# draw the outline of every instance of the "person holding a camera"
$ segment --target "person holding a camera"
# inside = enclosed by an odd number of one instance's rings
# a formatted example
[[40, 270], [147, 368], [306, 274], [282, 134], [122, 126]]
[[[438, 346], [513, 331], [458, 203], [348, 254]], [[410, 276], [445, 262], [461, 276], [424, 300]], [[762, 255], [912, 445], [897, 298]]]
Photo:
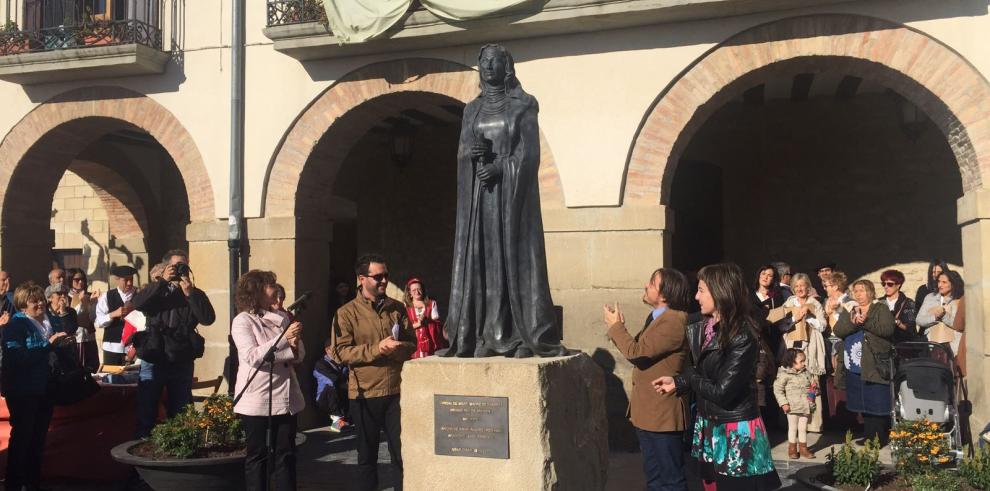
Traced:
[[196, 330], [198, 325], [211, 325], [215, 320], [215, 311], [206, 294], [195, 286], [193, 274], [188, 264], [188, 253], [181, 250], [170, 250], [163, 258], [165, 266], [160, 278], [155, 278], [144, 288], [135, 294], [133, 302], [136, 309], [144, 313], [146, 318], [146, 329], [136, 334], [134, 342], [138, 357], [142, 359], [138, 388], [138, 421], [137, 438], [148, 437], [157, 419], [158, 407], [163, 388], [167, 388], [168, 396], [166, 411], [169, 418], [173, 417], [192, 401], [191, 387], [194, 369], [194, 360], [203, 356], [205, 340]]

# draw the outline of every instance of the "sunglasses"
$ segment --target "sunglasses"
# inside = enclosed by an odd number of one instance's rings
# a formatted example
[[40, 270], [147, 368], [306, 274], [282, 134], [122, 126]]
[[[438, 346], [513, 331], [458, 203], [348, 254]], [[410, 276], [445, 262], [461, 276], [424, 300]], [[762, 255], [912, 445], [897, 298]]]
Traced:
[[373, 275], [362, 275], [368, 278], [373, 279], [375, 282], [380, 283], [387, 280], [389, 278], [389, 274], [387, 273], [379, 273], [381, 274]]
[[897, 286], [900, 284], [890, 281], [886, 281], [888, 282], [880, 282], [881, 285], [885, 287], [892, 287]]

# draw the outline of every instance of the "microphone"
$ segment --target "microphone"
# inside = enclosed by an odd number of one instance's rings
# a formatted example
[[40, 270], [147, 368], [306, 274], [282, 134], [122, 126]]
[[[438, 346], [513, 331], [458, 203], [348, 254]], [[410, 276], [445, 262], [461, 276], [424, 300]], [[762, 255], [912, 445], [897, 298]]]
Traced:
[[305, 303], [313, 293], [311, 290], [305, 292], [286, 308], [286, 311], [298, 313], [298, 312], [305, 308]]

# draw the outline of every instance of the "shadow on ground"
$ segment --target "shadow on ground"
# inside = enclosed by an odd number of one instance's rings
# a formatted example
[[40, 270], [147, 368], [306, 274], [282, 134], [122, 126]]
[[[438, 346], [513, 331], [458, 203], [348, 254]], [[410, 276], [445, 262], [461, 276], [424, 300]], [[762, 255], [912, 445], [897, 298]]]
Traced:
[[[306, 441], [298, 449], [298, 489], [302, 491], [348, 491], [356, 489], [355, 483], [358, 477], [356, 443], [353, 435], [332, 433], [325, 428], [306, 431]], [[786, 433], [779, 430], [770, 430], [775, 465], [783, 483], [782, 490], [801, 490], [806, 488], [796, 482], [795, 475], [798, 470], [813, 465], [823, 464], [830, 448], [844, 442], [844, 431], [833, 431], [822, 434], [809, 434], [809, 445], [817, 455], [815, 459], [788, 460], [786, 453]], [[641, 455], [637, 452], [614, 451], [610, 454], [607, 491], [623, 491], [646, 488], [643, 476]], [[146, 491], [147, 487], [126, 487], [121, 483], [45, 483], [54, 491]], [[392, 466], [384, 440], [379, 450], [379, 490], [393, 490], [398, 480], [398, 474]], [[690, 491], [701, 490], [700, 483], [694, 473], [695, 463], [689, 460], [686, 471]], [[881, 450], [881, 462], [890, 463], [889, 448]]]

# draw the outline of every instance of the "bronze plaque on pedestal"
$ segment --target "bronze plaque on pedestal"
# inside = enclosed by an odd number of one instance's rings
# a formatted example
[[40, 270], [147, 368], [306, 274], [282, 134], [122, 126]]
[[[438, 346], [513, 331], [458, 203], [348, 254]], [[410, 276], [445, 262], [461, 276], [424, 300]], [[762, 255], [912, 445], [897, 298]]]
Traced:
[[434, 395], [435, 455], [444, 455], [502, 459], [509, 459], [508, 408], [508, 397], [490, 397]]

